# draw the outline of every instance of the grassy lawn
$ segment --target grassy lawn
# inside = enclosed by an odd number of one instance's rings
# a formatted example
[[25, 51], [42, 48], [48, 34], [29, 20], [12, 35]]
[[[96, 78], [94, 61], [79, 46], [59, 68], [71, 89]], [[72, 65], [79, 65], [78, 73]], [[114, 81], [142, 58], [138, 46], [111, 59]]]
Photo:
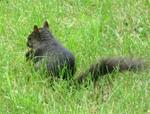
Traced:
[[54, 83], [53, 87], [51, 87], [47, 80], [43, 77], [42, 73], [35, 72], [33, 65], [25, 60], [25, 52], [27, 51], [26, 42], [28, 34], [32, 31], [34, 25], [42, 26], [45, 19], [49, 22], [51, 30], [58, 40], [76, 56], [77, 71], [75, 75], [76, 77], [81, 72], [88, 68], [91, 63], [96, 62], [99, 58], [114, 56], [132, 56], [144, 58], [148, 60], [150, 59], [150, 0], [73, 0], [0, 0], [0, 80], [0, 114], [146, 114], [150, 113], [150, 77], [149, 72], [146, 71], [138, 73], [127, 72], [123, 73], [113, 73], [111, 76], [102, 78], [99, 82], [100, 86], [99, 88], [94, 89], [92, 84], [89, 84], [87, 88], [83, 87], [79, 89], [75, 89], [72, 87], [68, 87], [67, 82], [61, 80]]

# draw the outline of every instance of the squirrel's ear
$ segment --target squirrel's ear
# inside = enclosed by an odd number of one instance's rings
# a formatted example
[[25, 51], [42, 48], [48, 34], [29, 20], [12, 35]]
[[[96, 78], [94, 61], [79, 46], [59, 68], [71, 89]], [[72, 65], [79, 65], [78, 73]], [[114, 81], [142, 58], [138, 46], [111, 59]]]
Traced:
[[34, 25], [33, 31], [34, 30], [36, 32], [40, 31], [39, 30], [37, 25]]
[[49, 28], [49, 25], [47, 21], [45, 21], [43, 27], [45, 28]]

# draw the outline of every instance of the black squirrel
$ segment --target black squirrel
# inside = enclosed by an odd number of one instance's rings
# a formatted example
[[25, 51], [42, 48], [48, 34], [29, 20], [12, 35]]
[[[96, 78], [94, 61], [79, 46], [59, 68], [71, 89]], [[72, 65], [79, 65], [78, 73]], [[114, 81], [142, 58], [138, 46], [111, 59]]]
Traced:
[[35, 66], [36, 69], [41, 69], [39, 68], [43, 67], [47, 69], [46, 72], [47, 72], [54, 76], [60, 77], [60, 74], [64, 80], [65, 79], [71, 78], [75, 72], [76, 68], [75, 63], [75, 58], [73, 54], [68, 50], [61, 45], [55, 38], [49, 30], [49, 25], [47, 21], [45, 21], [43, 27], [39, 29], [37, 25], [35, 25], [33, 30], [31, 34], [28, 36], [27, 41], [27, 47], [31, 49], [26, 53], [26, 59], [29, 60], [33, 60], [33, 62]]
[[[40, 69], [38, 68], [43, 65], [43, 59], [45, 63], [44, 64], [46, 67], [48, 72], [49, 72], [53, 75], [59, 77], [61, 70], [62, 72], [65, 66], [65, 68], [63, 78], [64, 79], [66, 79], [68, 77], [65, 75], [69, 73], [71, 77], [73, 76], [76, 70], [75, 59], [74, 55], [68, 50], [61, 45], [55, 38], [49, 30], [49, 26], [47, 21], [46, 21], [43, 26], [42, 28], [38, 28], [35, 24], [33, 32], [29, 35], [27, 41], [27, 46], [32, 49], [30, 50], [26, 53], [26, 58], [27, 60], [31, 60], [32, 59], [35, 65], [36, 69]], [[146, 62], [145, 61], [141, 59], [137, 59], [128, 57], [111, 57], [113, 58], [108, 58], [100, 60], [96, 63], [91, 65], [89, 69], [88, 69], [83, 73], [76, 79], [75, 79], [78, 83], [82, 83], [86, 80], [90, 73], [92, 81], [97, 81], [98, 79], [98, 77], [105, 75], [112, 72], [117, 69], [119, 72], [126, 71], [137, 71], [142, 69], [145, 68], [146, 64]]]

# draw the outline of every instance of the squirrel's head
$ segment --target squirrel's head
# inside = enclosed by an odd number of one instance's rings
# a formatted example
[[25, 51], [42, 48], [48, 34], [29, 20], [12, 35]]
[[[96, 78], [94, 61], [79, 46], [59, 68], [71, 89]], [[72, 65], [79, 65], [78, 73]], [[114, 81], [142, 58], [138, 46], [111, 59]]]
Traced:
[[41, 42], [42, 41], [46, 39], [47, 39], [51, 38], [49, 36], [50, 31], [49, 33], [49, 25], [47, 21], [45, 21], [43, 27], [42, 28], [38, 28], [38, 26], [36, 25], [34, 25], [32, 33], [28, 36], [27, 41], [27, 45], [29, 48], [33, 48], [34, 49], [38, 47], [38, 46]]

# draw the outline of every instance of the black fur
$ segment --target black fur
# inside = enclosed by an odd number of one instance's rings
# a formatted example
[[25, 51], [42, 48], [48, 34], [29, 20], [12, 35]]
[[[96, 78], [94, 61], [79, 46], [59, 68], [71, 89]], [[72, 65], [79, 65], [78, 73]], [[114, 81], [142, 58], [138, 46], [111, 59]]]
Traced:
[[75, 67], [75, 58], [73, 54], [68, 50], [61, 45], [55, 38], [49, 30], [49, 27], [48, 22], [45, 22], [42, 28], [38, 28], [35, 24], [33, 32], [29, 35], [27, 41], [27, 46], [32, 49], [26, 53], [26, 59], [29, 60], [33, 60], [33, 61], [35, 65], [36, 69], [39, 69], [44, 66], [48, 73], [52, 74], [54, 76], [60, 77], [60, 73], [64, 74], [63, 75], [62, 78], [64, 79], [71, 78], [67, 76], [73, 76], [74, 73], [76, 68]]
[[143, 59], [139, 59], [124, 57], [111, 57], [113, 58], [108, 58], [100, 60], [95, 64], [93, 64], [83, 73], [76, 79], [77, 83], [82, 83], [86, 81], [89, 75], [90, 76], [91, 76], [92, 81], [94, 81], [94, 82], [98, 80], [98, 78], [107, 74], [111, 73], [116, 70], [120, 72], [125, 71], [132, 71], [134, 72], [147, 68], [147, 64], [146, 61], [142, 60]]
[[[55, 38], [49, 30], [49, 27], [48, 22], [45, 22], [42, 28], [38, 28], [35, 24], [33, 32], [28, 36], [27, 45], [27, 46], [32, 49], [26, 53], [26, 59], [29, 60], [33, 60], [36, 69], [40, 69], [41, 67], [46, 69], [48, 73], [52, 74], [54, 76], [60, 77], [60, 73], [64, 74], [62, 76], [63, 79], [72, 78], [67, 76], [70, 75], [68, 76], [73, 76], [75, 72], [76, 68], [75, 63], [75, 58], [73, 54], [68, 50], [61, 45]], [[144, 60], [132, 58], [124, 57], [111, 57], [113, 58], [108, 58], [100, 60], [95, 64], [93, 64], [83, 73], [76, 79], [75, 80], [76, 82], [81, 83], [85, 82], [87, 80], [88, 76], [91, 76], [92, 81], [97, 81], [99, 77], [103, 76], [107, 74], [111, 73], [115, 70], [120, 71], [118, 72], [127, 71], [137, 71], [143, 69], [147, 67], [146, 63]]]

